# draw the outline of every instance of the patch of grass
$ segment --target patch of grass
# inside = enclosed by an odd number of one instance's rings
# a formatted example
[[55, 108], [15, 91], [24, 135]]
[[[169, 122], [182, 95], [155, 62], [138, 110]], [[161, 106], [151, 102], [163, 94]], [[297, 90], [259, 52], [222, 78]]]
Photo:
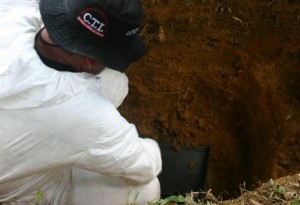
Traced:
[[34, 205], [38, 204], [39, 201], [45, 198], [45, 197], [41, 189], [42, 188], [37, 188], [35, 196], [34, 201], [28, 204], [29, 205]]
[[130, 202], [131, 200], [130, 199], [132, 192], [132, 187], [130, 187], [126, 195], [126, 205], [139, 205], [136, 203], [137, 197], [138, 199], [139, 192], [135, 192], [132, 202]]
[[167, 204], [175, 202], [176, 203], [184, 203], [186, 202], [186, 198], [184, 196], [180, 195], [176, 196], [170, 196], [164, 199], [160, 199], [150, 202], [149, 205], [167, 205]]
[[191, 0], [185, 0], [186, 6], [190, 6], [191, 4]]
[[289, 204], [292, 205], [300, 205], [300, 200], [296, 200], [294, 201], [293, 201]]
[[284, 198], [285, 192], [286, 194], [285, 187], [281, 185], [276, 185], [273, 180], [274, 179], [270, 179], [269, 183], [271, 187], [271, 192], [269, 198], [273, 198], [274, 196], [274, 194], [278, 194], [281, 198]]

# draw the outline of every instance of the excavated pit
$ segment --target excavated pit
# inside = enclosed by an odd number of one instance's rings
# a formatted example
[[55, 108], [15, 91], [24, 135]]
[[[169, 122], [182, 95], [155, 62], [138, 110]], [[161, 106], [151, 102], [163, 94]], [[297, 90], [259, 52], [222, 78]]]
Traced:
[[239, 185], [244, 182], [249, 190], [254, 188], [258, 182], [295, 173], [300, 170], [300, 43], [300, 0], [275, 0], [271, 1], [251, 0], [240, 1], [234, 0], [199, 1], [177, 0], [151, 0], [143, 2], [145, 10], [145, 20], [141, 35], [146, 42], [147, 50], [145, 57], [131, 66], [127, 72], [130, 84], [129, 94], [119, 111], [130, 121], [135, 124], [139, 132], [159, 141], [171, 142], [175, 148], [185, 145], [195, 147], [210, 145], [210, 153], [206, 187], [212, 189], [215, 195], [222, 194], [225, 198], [239, 195]]

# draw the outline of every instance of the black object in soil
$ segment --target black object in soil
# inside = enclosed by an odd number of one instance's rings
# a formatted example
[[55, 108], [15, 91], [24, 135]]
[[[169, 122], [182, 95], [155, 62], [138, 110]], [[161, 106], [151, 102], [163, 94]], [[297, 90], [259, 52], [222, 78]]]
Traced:
[[164, 198], [173, 195], [177, 195], [179, 194], [184, 195], [193, 191], [197, 192], [204, 191], [206, 179], [210, 147], [208, 145], [198, 148], [194, 148], [185, 146], [181, 146], [181, 148], [178, 152], [173, 149], [170, 143], [164, 143], [160, 142], [159, 145], [161, 149], [162, 159], [163, 165], [163, 169], [161, 173], [158, 177], [160, 181], [161, 187], [161, 197]]

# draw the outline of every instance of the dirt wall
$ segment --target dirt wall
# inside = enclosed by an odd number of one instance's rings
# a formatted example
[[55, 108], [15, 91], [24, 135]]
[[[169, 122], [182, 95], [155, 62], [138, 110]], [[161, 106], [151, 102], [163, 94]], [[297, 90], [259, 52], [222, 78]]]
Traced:
[[226, 191], [231, 196], [239, 191], [239, 184], [245, 181], [249, 189], [259, 180], [265, 180], [299, 172], [300, 168], [300, 23], [300, 0], [200, 0], [196, 1], [182, 0], [148, 0], [143, 2], [145, 10], [145, 20], [141, 35], [146, 42], [147, 50], [145, 57], [131, 66], [127, 72], [130, 82], [130, 92], [120, 110], [126, 118], [137, 126], [139, 132], [156, 140], [172, 142], [175, 147], [183, 144], [198, 147], [208, 144], [211, 146], [207, 186], [213, 189], [215, 195]]

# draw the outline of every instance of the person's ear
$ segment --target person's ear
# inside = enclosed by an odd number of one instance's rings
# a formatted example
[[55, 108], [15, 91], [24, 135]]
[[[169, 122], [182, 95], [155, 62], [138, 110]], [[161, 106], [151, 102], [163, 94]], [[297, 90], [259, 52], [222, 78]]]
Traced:
[[85, 60], [88, 65], [95, 65], [96, 64], [96, 60], [89, 57], [85, 57]]

